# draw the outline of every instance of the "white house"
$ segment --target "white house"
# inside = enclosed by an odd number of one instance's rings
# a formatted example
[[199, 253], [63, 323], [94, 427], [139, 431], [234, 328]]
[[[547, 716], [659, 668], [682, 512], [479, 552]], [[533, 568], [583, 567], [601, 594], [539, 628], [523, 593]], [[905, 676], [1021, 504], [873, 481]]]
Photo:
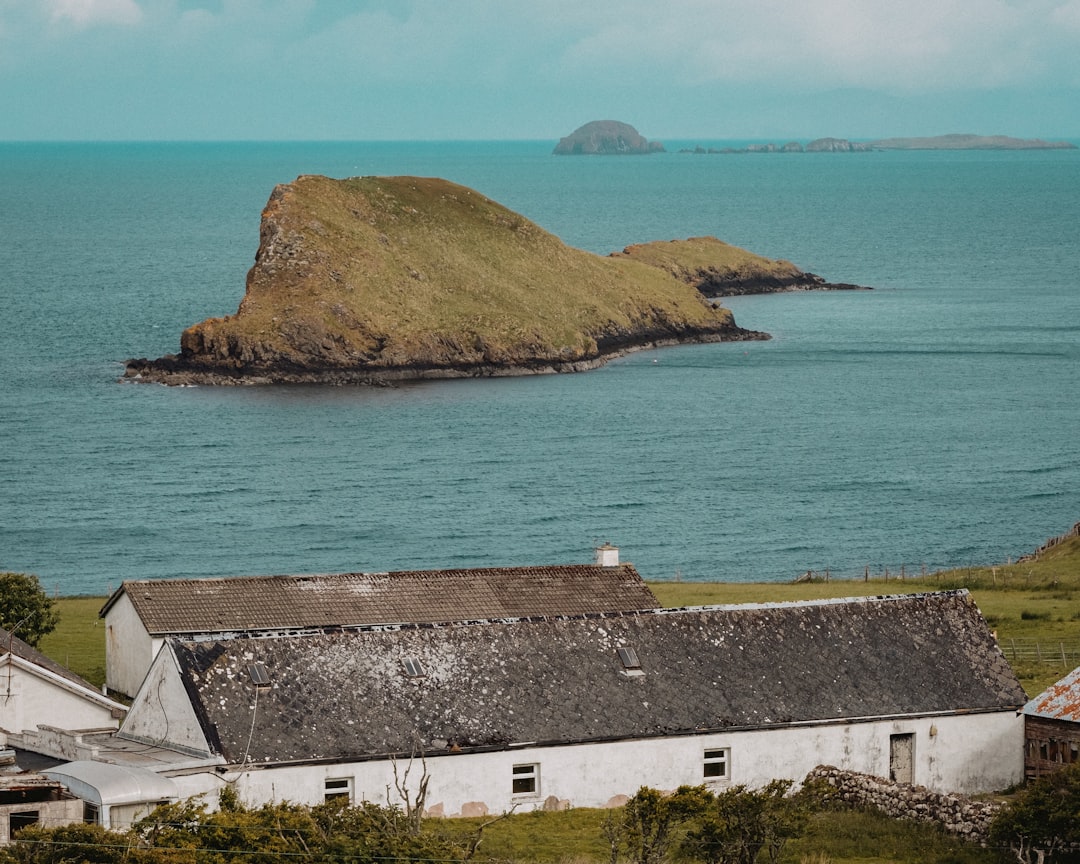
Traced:
[[51, 737], [49, 729], [75, 730], [115, 730], [127, 709], [124, 705], [108, 698], [87, 681], [44, 655], [8, 631], [0, 629], [0, 746], [13, 746], [63, 756], [42, 741]]
[[414, 790], [422, 774], [428, 777], [427, 811], [449, 815], [547, 807], [616, 805], [643, 785], [670, 790], [682, 784], [761, 784], [777, 777], [799, 780], [820, 763], [924, 785], [936, 790], [971, 793], [1007, 787], [1023, 778], [1023, 720], [1016, 714], [1027, 698], [967, 591], [960, 591], [891, 597], [523, 618], [461, 623], [363, 627], [343, 631], [199, 641], [169, 640], [154, 662], [117, 736], [131, 746], [170, 748], [185, 765], [159, 768], [190, 793], [203, 791], [211, 801], [226, 783], [248, 804], [285, 800], [313, 805], [335, 795], [384, 803], [400, 784]]
[[606, 546], [597, 550], [596, 564], [337, 574], [125, 581], [99, 612], [106, 622], [106, 684], [111, 691], [134, 696], [154, 657], [167, 638], [227, 638], [246, 633], [265, 633], [376, 624], [410, 623], [651, 609], [660, 605], [632, 564], [619, 564], [617, 548]]

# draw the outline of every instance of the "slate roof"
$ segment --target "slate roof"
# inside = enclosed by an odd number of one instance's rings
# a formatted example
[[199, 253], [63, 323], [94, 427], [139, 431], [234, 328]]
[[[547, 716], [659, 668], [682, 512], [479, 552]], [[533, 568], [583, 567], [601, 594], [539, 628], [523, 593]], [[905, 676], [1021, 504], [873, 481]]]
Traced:
[[4, 628], [0, 628], [0, 655], [7, 654], [10, 646], [12, 654], [83, 687], [96, 692], [98, 688], [67, 668], [46, 656], [39, 651]]
[[224, 633], [233, 631], [341, 627], [375, 624], [429, 622], [652, 609], [660, 605], [631, 563], [607, 567], [590, 564], [364, 573], [125, 581], [100, 611], [103, 616], [125, 591], [150, 635]]
[[1080, 723], [1080, 666], [1027, 703], [1023, 708], [1024, 714], [1042, 718]]
[[[415, 742], [427, 752], [505, 746], [521, 742], [550, 744], [687, 734], [701, 731], [819, 721], [962, 711], [1016, 710], [1025, 702], [1025, 694], [966, 590], [936, 594], [527, 619], [497, 622], [371, 629], [328, 634], [195, 642], [170, 641], [209, 743], [229, 761], [265, 762], [362, 759], [412, 751]], [[644, 674], [628, 674], [615, 649], [634, 647]], [[247, 669], [253, 663], [263, 663], [272, 683], [257, 692]], [[405, 661], [418, 660], [424, 675], [410, 678]]]

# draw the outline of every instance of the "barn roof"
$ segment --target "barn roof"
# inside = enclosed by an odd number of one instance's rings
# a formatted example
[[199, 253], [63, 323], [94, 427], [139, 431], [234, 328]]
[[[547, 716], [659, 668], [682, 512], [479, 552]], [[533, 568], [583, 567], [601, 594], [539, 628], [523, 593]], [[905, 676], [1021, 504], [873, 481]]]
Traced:
[[101, 610], [103, 616], [125, 592], [150, 635], [222, 633], [249, 630], [276, 630], [518, 617], [547, 614], [570, 615], [588, 612], [651, 609], [660, 605], [631, 563], [607, 567], [590, 564], [361, 573], [125, 581]]
[[1080, 722], [1080, 666], [1027, 703], [1022, 710], [1024, 714], [1047, 719], [1062, 720], [1072, 722]]
[[704, 731], [832, 720], [1017, 709], [1026, 698], [969, 594], [961, 592], [760, 605], [716, 607], [371, 629], [302, 636], [170, 643], [209, 744], [230, 761], [267, 762], [372, 758], [421, 748], [428, 753], [506, 746], [523, 742], [550, 744], [685, 734]]

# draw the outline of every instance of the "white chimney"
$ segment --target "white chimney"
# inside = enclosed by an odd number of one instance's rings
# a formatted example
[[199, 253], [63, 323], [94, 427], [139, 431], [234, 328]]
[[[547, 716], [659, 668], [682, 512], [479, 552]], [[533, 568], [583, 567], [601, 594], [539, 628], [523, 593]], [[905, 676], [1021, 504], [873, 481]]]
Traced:
[[619, 565], [619, 552], [618, 548], [607, 543], [595, 549], [595, 565], [603, 567], [615, 567]]

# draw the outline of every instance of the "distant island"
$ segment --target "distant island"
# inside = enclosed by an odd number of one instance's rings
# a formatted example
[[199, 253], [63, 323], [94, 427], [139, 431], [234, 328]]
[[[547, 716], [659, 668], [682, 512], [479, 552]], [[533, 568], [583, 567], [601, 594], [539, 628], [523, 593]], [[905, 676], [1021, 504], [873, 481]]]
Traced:
[[1021, 139], [1000, 135], [949, 134], [933, 137], [889, 138], [863, 142], [854, 142], [847, 139], [826, 137], [813, 140], [804, 146], [795, 140], [782, 144], [769, 143], [755, 144], [740, 148], [706, 148], [701, 146], [680, 149], [679, 153], [702, 154], [851, 152], [868, 152], [890, 150], [1017, 150], [1076, 149], [1076, 145], [1065, 141], [1050, 142], [1039, 139]]
[[661, 142], [650, 142], [645, 138], [631, 125], [617, 121], [591, 121], [580, 127], [568, 136], [562, 138], [554, 149], [553, 155], [633, 155], [666, 152]]
[[705, 297], [760, 291], [835, 287], [785, 261], [764, 258], [710, 238], [638, 245], [605, 257], [569, 247], [537, 225], [475, 191], [439, 178], [367, 177], [336, 180], [320, 176], [303, 176], [275, 188], [262, 214], [259, 248], [237, 314], [198, 323], [182, 332], [179, 355], [128, 360], [124, 378], [170, 384], [258, 384], [271, 383], [376, 384], [411, 379], [529, 374], [586, 370], [628, 351], [677, 343], [768, 339], [768, 334], [738, 328], [731, 313]]

